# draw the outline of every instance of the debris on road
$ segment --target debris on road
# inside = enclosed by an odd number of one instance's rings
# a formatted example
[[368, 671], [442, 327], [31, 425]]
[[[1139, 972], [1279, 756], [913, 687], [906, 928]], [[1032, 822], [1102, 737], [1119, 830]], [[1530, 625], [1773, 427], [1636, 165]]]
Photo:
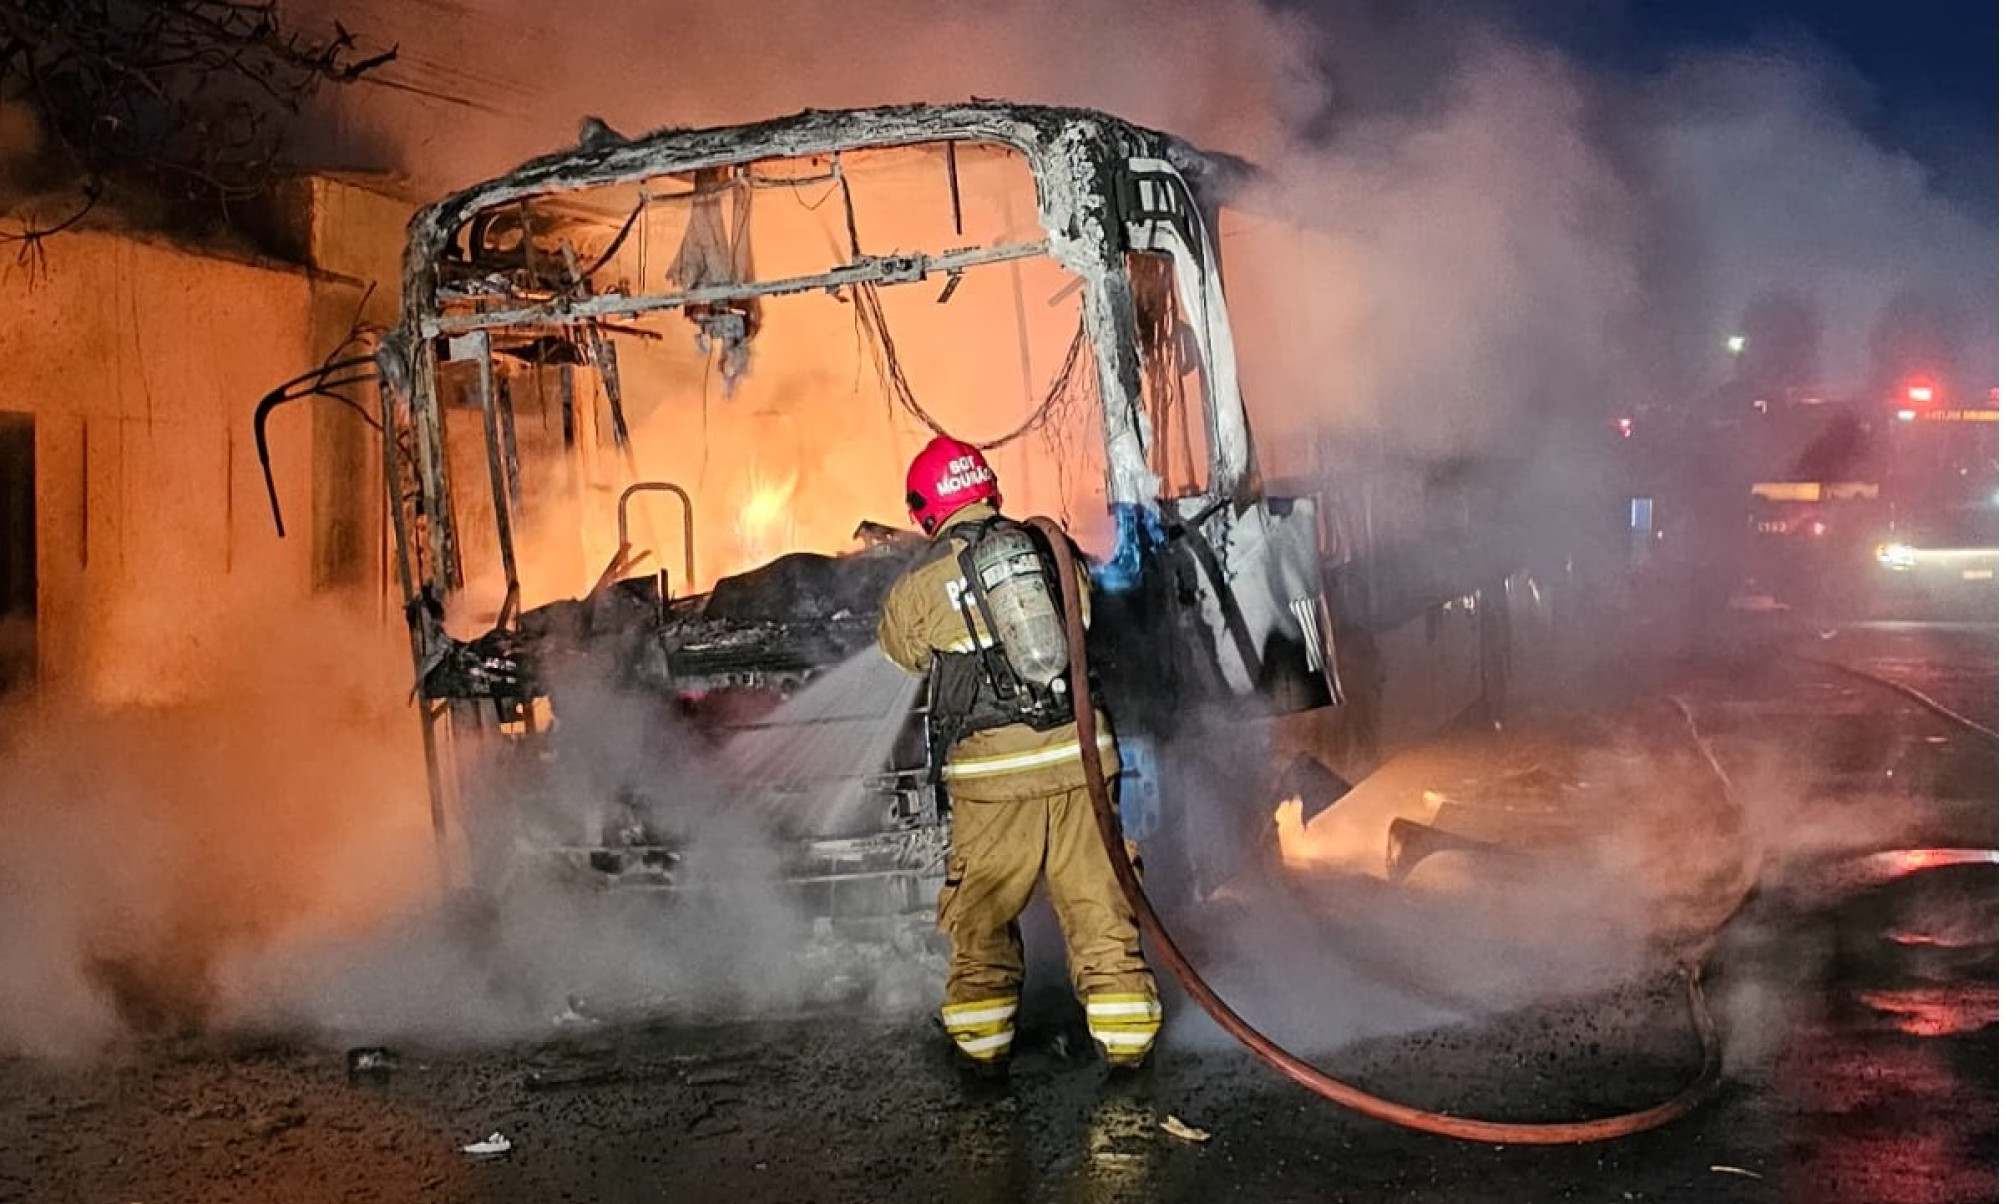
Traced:
[[690, 1130], [689, 1135], [692, 1139], [701, 1140], [742, 1132], [742, 1126], [734, 1120], [718, 1119], [700, 1128]]
[[531, 1070], [523, 1078], [523, 1087], [531, 1092], [600, 1085], [626, 1079], [628, 1075], [624, 1069], [614, 1064], [574, 1071]]
[[350, 1078], [375, 1075], [385, 1075], [399, 1069], [400, 1059], [394, 1051], [384, 1047], [358, 1047], [347, 1051], [347, 1070]]
[[248, 1125], [249, 1132], [254, 1136], [261, 1138], [269, 1138], [303, 1125], [306, 1119], [303, 1112], [289, 1110], [264, 1114], [254, 1119]]
[[1744, 1177], [1756, 1180], [1760, 1180], [1764, 1178], [1760, 1173], [1739, 1167], [1727, 1165], [1712, 1165], [1709, 1169], [1715, 1173]]
[[1172, 1136], [1185, 1141], [1201, 1144], [1209, 1141], [1211, 1136], [1210, 1132], [1189, 1125], [1173, 1115], [1168, 1115], [1160, 1124], [1161, 1129]]
[[503, 1157], [513, 1149], [512, 1142], [499, 1131], [495, 1131], [482, 1140], [462, 1147], [462, 1153], [476, 1159], [489, 1159]]
[[757, 1057], [762, 1051], [757, 1045], [746, 1045], [725, 1049], [673, 1055], [661, 1060], [664, 1064], [680, 1067], [705, 1065], [722, 1062], [743, 1061]]
[[564, 1009], [552, 1017], [552, 1024], [560, 1028], [591, 1026], [601, 1023], [600, 1019], [589, 1014], [584, 1007], [585, 1002], [580, 996], [572, 995], [566, 997]]
[[742, 1103], [739, 1098], [713, 1097], [704, 1101], [702, 1108], [685, 1124], [685, 1130], [692, 1138], [703, 1139], [720, 1136], [739, 1131], [741, 1127], [738, 1121], [724, 1110]]

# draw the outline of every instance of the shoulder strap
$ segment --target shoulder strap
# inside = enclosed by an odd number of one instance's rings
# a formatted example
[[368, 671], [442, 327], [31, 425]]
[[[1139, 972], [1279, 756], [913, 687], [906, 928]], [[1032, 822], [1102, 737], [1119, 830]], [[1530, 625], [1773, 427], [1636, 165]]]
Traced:
[[[1019, 694], [1018, 678], [1001, 645], [1000, 631], [972, 563], [971, 554], [976, 543], [995, 527], [1009, 521], [998, 515], [977, 523], [964, 523], [948, 530], [947, 535], [963, 539], [963, 545], [956, 557], [962, 580], [959, 606], [975, 655], [984, 669], [990, 685], [1000, 700], [1011, 701]], [[970, 607], [970, 594], [973, 608], [978, 608], [990, 636], [990, 642], [984, 645], [973, 621], [973, 611]]]

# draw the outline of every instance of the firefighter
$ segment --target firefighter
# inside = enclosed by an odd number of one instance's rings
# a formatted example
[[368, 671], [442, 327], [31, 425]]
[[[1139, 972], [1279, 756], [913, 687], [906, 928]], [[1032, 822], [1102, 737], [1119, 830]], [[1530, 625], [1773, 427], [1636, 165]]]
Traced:
[[[995, 475], [977, 447], [940, 435], [914, 458], [907, 475], [907, 507], [933, 543], [891, 587], [883, 605], [878, 638], [887, 657], [911, 673], [930, 676], [929, 720], [938, 770], [952, 806], [952, 845], [937, 920], [952, 947], [941, 1021], [967, 1066], [990, 1073], [1005, 1071], [1025, 964], [1018, 918], [1042, 877], [1066, 941], [1071, 982], [1085, 1009], [1089, 1032], [1111, 1067], [1140, 1066], [1152, 1047], [1162, 1016], [1154, 980], [1141, 955], [1138, 929], [1098, 834], [1062, 671], [1066, 658], [1054, 569], [1038, 534], [1001, 516], [1001, 495]], [[1098, 755], [1110, 783], [1120, 766], [1110, 728], [1101, 716]], [[1018, 595], [977, 586], [1003, 577], [992, 565], [1032, 567], [1003, 582]], [[972, 558], [1000, 550], [977, 570]]]

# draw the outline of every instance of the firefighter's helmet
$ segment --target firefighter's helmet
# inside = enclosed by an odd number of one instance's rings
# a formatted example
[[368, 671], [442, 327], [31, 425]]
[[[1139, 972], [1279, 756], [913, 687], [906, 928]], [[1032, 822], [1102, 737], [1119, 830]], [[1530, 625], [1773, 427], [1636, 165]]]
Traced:
[[929, 535], [934, 534], [942, 521], [968, 504], [983, 501], [1000, 506], [1001, 496], [995, 475], [979, 447], [942, 435], [934, 437], [912, 462], [908, 470], [906, 504], [913, 520]]

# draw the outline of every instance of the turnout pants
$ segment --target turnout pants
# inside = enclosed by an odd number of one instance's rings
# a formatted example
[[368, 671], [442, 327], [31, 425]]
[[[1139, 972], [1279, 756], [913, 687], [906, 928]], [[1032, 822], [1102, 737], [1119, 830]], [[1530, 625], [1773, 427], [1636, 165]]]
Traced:
[[1086, 1011], [1089, 1031], [1111, 1063], [1136, 1063], [1148, 1054], [1160, 1025], [1161, 1012], [1152, 975], [1142, 959], [1137, 925], [1100, 840], [1087, 790], [1078, 786], [1018, 801], [990, 802], [953, 798], [952, 848], [937, 918], [952, 947], [942, 1020], [963, 1056], [986, 1062], [1008, 1056], [1025, 965], [1018, 918], [1043, 877], [1066, 943], [1071, 982]]

